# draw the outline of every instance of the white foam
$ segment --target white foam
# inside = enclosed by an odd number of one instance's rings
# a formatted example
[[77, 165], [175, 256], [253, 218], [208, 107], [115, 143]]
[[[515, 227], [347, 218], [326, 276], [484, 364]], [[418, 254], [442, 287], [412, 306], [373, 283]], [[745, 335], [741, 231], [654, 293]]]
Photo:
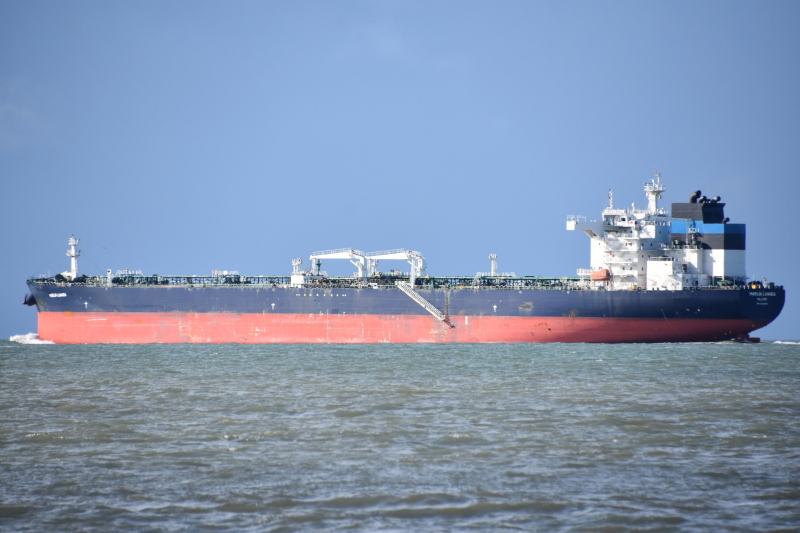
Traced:
[[45, 340], [40, 340], [37, 333], [29, 333], [24, 335], [12, 335], [9, 339], [9, 341], [18, 343], [23, 344], [55, 344], [54, 342]]
[[794, 341], [774, 341], [774, 344], [779, 344], [796, 345], [800, 345], [800, 342]]

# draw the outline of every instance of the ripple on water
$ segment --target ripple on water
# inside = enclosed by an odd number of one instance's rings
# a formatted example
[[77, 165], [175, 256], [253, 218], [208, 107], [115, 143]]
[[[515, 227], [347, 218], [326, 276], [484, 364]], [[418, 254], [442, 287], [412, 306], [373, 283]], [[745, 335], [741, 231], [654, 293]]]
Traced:
[[402, 530], [507, 529], [597, 531], [767, 530], [799, 527], [797, 480], [800, 476], [800, 398], [800, 353], [796, 344], [732, 345], [378, 346], [53, 346], [5, 342], [0, 353], [0, 436], [4, 459], [0, 464], [0, 523], [13, 529], [200, 529], [271, 531], [313, 529]]

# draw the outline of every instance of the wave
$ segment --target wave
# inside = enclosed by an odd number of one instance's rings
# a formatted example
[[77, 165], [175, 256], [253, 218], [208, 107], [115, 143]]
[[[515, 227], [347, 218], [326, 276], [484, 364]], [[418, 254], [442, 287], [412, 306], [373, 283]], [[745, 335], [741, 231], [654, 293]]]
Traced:
[[774, 341], [773, 344], [779, 344], [796, 345], [800, 345], [800, 342], [796, 341]]
[[45, 340], [40, 340], [37, 333], [29, 333], [24, 335], [12, 335], [9, 339], [9, 341], [18, 343], [23, 344], [55, 344], [54, 342]]

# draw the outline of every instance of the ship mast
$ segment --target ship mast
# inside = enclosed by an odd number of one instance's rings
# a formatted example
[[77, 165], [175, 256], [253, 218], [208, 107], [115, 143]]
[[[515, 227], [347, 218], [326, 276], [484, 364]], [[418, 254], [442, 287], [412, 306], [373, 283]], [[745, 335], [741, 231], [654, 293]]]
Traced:
[[645, 184], [644, 188], [648, 201], [648, 206], [647, 213], [653, 215], [659, 213], [657, 200], [661, 198], [661, 193], [665, 191], [666, 187], [661, 182], [660, 172], [655, 171], [655, 178], [649, 184]]
[[491, 261], [491, 276], [496, 277], [497, 275], [497, 254], [491, 254], [490, 253], [489, 258]]
[[78, 261], [77, 259], [80, 255], [80, 250], [75, 249], [79, 243], [79, 239], [76, 239], [73, 234], [69, 239], [68, 244], [70, 248], [66, 253], [67, 256], [70, 257], [71, 262], [70, 275], [70, 279], [74, 280], [77, 276], [78, 270]]

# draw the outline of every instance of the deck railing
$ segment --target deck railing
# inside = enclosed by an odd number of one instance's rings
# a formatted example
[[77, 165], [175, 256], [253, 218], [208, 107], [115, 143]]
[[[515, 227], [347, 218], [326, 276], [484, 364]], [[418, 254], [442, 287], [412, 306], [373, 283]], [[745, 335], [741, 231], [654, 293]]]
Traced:
[[[579, 278], [538, 278], [530, 277], [501, 279], [497, 278], [425, 277], [417, 279], [413, 289], [420, 291], [436, 289], [465, 290], [607, 290], [602, 287], [596, 287]], [[130, 280], [119, 280], [109, 286], [116, 288], [154, 287], [175, 288], [183, 287], [200, 288], [291, 288], [290, 276], [242, 276], [238, 282], [232, 283], [210, 277], [154, 276], [143, 276]], [[409, 282], [407, 277], [383, 277], [365, 281], [355, 278], [322, 278], [305, 284], [304, 288], [334, 289], [374, 289], [397, 290], [396, 281]], [[52, 278], [33, 278], [27, 281], [41, 286], [64, 287], [109, 287], [106, 277], [92, 277], [80, 282], [57, 281]], [[740, 284], [685, 287], [681, 290], [760, 290], [780, 289], [784, 287], [771, 283], [753, 285], [749, 283], [745, 285]], [[191, 278], [191, 282], [177, 281]]]

